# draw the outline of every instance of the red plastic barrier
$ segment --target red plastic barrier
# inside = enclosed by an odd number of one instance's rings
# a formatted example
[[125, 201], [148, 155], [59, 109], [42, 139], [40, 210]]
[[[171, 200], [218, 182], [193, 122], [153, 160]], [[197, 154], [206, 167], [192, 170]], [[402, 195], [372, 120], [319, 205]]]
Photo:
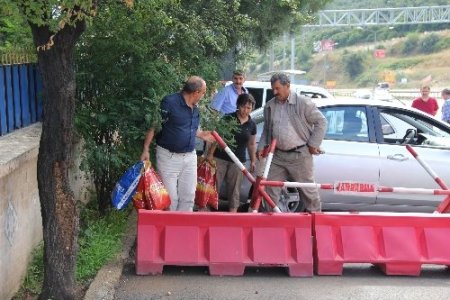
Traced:
[[320, 213], [314, 215], [315, 253], [316, 272], [320, 275], [342, 275], [343, 263], [372, 263], [380, 266], [386, 275], [403, 275], [420, 276], [421, 264], [431, 264], [450, 265], [450, 215], [434, 214], [354, 213]]
[[139, 210], [138, 215], [136, 265], [136, 273], [140, 275], [162, 273], [164, 265], [195, 266], [208, 266], [211, 275], [243, 275], [246, 266], [280, 266], [288, 268], [290, 276], [300, 277], [313, 276], [312, 235], [312, 216], [308, 214], [257, 214], [241, 213], [175, 212]]

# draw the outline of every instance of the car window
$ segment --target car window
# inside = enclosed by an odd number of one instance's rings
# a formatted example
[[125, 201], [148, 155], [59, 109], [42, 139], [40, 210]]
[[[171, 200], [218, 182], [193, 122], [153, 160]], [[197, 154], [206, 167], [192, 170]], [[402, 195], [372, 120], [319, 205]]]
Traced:
[[380, 118], [383, 136], [383, 142], [391, 144], [406, 144], [423, 145], [439, 147], [450, 147], [450, 130], [432, 119], [420, 115], [413, 112], [408, 112], [400, 110], [391, 110], [387, 109], [380, 112]]
[[328, 123], [325, 139], [354, 141], [363, 142], [368, 142], [369, 140], [367, 124], [367, 117], [365, 107], [343, 106], [338, 106], [334, 107], [330, 107], [320, 108], [326, 118]]
[[248, 92], [254, 97], [256, 102], [255, 105], [255, 109], [261, 107], [263, 102], [263, 98], [264, 90], [263, 88], [251, 88], [247, 87]]
[[320, 93], [315, 92], [301, 91], [300, 94], [311, 98], [327, 98], [326, 96]]

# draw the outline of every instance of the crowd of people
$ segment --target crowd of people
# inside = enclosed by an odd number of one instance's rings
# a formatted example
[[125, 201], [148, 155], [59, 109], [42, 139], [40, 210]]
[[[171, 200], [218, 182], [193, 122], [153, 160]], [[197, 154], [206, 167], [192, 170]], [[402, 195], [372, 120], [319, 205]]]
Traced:
[[[271, 81], [274, 96], [266, 105], [264, 111], [264, 126], [258, 150], [256, 146], [256, 125], [249, 115], [255, 106], [255, 100], [243, 85], [246, 77], [242, 70], [233, 71], [232, 83], [219, 91], [212, 100], [211, 107], [225, 118], [237, 123], [237, 130], [234, 137], [236, 144], [231, 149], [241, 162], [246, 162], [246, 151], [250, 160], [250, 171], [254, 171], [262, 150], [274, 137], [278, 141], [267, 180], [285, 180], [289, 177], [297, 181], [306, 182], [314, 182], [313, 167], [313, 156], [321, 153], [320, 146], [326, 131], [326, 119], [311, 99], [296, 93], [290, 89], [290, 78], [285, 74], [279, 73], [272, 76]], [[199, 137], [208, 143], [207, 160], [216, 160], [216, 189], [220, 191], [222, 181], [226, 182], [229, 211], [236, 212], [239, 206], [240, 190], [243, 174], [226, 153], [217, 147], [210, 131], [202, 131], [199, 126], [200, 120], [198, 104], [206, 92], [206, 82], [198, 76], [192, 76], [186, 82], [181, 91], [164, 97], [161, 103], [161, 129], [157, 132], [155, 126], [148, 131], [145, 138], [141, 160], [150, 159], [150, 146], [154, 138], [156, 143], [156, 161], [160, 175], [171, 199], [170, 211], [193, 211], [197, 178], [197, 161], [195, 149], [195, 138]], [[318, 188], [306, 188], [301, 191], [306, 203], [306, 209], [311, 212], [322, 210]], [[282, 188], [268, 186], [267, 191], [276, 204]]]

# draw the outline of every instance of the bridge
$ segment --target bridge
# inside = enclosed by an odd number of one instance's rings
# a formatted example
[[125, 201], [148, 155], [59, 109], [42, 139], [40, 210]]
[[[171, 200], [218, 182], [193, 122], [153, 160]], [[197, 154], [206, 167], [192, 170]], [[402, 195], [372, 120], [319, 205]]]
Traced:
[[319, 11], [316, 19], [318, 23], [312, 24], [306, 24], [302, 27], [325, 27], [348, 26], [392, 25], [430, 23], [445, 23], [450, 22], [450, 5], [443, 5], [441, 6], [405, 7], [397, 8], [358, 9], [348, 10], [327, 10]]

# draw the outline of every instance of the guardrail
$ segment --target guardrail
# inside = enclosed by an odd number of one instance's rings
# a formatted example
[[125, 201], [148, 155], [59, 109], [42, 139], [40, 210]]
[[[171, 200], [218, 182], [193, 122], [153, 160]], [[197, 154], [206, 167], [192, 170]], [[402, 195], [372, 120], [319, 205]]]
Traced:
[[[394, 98], [402, 100], [411, 100], [411, 101], [420, 96], [420, 92], [419, 89], [390, 89], [389, 92]], [[355, 92], [360, 89], [332, 89], [334, 90], [329, 90], [332, 95], [338, 97], [354, 97]], [[439, 99], [441, 96], [442, 89], [432, 89], [430, 92], [430, 96]], [[365, 89], [372, 92], [372, 89]]]

